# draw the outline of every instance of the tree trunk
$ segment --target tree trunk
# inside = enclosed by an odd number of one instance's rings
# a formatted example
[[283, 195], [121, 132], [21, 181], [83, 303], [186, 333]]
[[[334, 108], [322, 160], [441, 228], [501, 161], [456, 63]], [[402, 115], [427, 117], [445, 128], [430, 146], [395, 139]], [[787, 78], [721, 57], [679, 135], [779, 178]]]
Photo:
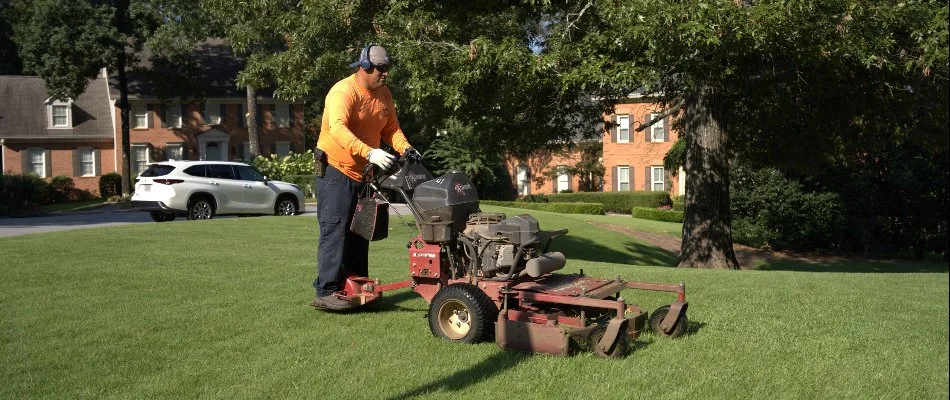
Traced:
[[[122, 196], [131, 194], [133, 187], [131, 183], [133, 177], [129, 176], [131, 172], [130, 161], [130, 107], [128, 99], [128, 79], [126, 70], [128, 61], [128, 57], [125, 46], [122, 46], [116, 58], [116, 65], [120, 95], [119, 103], [121, 119], [121, 160], [120, 172], [122, 179]], [[128, 24], [129, 4], [129, 0], [124, 0], [116, 2], [116, 25], [122, 33], [126, 33], [124, 29]]]
[[729, 189], [728, 137], [721, 117], [724, 105], [715, 88], [706, 84], [687, 96], [684, 103], [683, 122], [686, 150], [685, 172], [686, 180], [685, 208], [681, 249], [677, 267], [738, 269], [738, 263], [733, 248], [731, 233], [731, 219]]
[[251, 85], [247, 85], [247, 107], [246, 122], [248, 130], [250, 154], [250, 159], [252, 160], [260, 154], [259, 135], [256, 111], [257, 111], [256, 88]]

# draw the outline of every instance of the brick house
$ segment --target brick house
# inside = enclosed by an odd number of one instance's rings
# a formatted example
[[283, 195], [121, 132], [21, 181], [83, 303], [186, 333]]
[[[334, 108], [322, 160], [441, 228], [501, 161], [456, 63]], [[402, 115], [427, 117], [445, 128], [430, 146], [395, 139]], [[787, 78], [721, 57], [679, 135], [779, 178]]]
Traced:
[[[121, 110], [117, 107], [119, 92], [115, 75], [108, 79], [104, 70], [78, 99], [61, 102], [48, 100], [42, 78], [0, 76], [0, 138], [4, 173], [31, 172], [45, 178], [63, 175], [72, 177], [78, 188], [97, 193], [99, 176], [120, 170], [121, 157], [117, 149], [121, 149]], [[199, 69], [198, 86], [203, 93], [201, 101], [179, 101], [159, 98], [156, 90], [145, 80], [133, 74], [129, 75], [130, 132], [130, 173], [134, 176], [141, 172], [149, 162], [173, 159], [196, 160], [246, 160], [250, 153], [248, 133], [244, 116], [247, 112], [246, 89], [235, 84], [237, 74], [243, 67], [242, 61], [230, 53], [230, 48], [222, 40], [203, 42], [192, 53]], [[304, 103], [276, 100], [268, 90], [258, 90], [258, 121], [261, 155], [304, 152]]]
[[[672, 130], [669, 117], [640, 132], [635, 132], [635, 128], [651, 120], [664, 110], [648, 97], [633, 95], [624, 102], [617, 105], [613, 114], [603, 116], [604, 120], [615, 123], [615, 127], [604, 133], [602, 141], [603, 151], [602, 163], [605, 169], [603, 191], [667, 191], [674, 197], [685, 193], [682, 169], [675, 177], [663, 168], [663, 159], [678, 137], [678, 133]], [[512, 184], [518, 188], [518, 195], [557, 193], [566, 190], [576, 190], [579, 178], [561, 173], [554, 179], [539, 179], [548, 169], [574, 165], [580, 158], [579, 153], [558, 155], [545, 151], [539, 151], [524, 159], [508, 159], [507, 168], [513, 179]]]

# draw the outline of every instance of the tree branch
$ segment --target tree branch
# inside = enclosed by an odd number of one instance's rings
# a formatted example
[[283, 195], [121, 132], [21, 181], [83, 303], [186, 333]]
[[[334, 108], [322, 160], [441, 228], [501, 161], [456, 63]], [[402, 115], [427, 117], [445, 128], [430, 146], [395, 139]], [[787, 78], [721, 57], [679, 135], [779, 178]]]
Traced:
[[676, 112], [683, 106], [684, 102], [682, 99], [677, 104], [663, 112], [659, 114], [655, 118], [650, 121], [645, 123], [641, 123], [638, 127], [633, 130], [636, 132], [640, 132], [649, 127], [662, 120], [668, 116]]

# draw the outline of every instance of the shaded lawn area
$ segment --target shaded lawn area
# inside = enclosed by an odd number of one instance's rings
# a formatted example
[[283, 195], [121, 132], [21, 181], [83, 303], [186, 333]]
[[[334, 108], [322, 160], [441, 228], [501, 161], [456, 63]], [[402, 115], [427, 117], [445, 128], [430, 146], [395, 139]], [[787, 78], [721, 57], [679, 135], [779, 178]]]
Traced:
[[[672, 342], [645, 333], [626, 359], [601, 360], [588, 353], [566, 358], [501, 351], [492, 343], [461, 345], [441, 341], [428, 332], [425, 301], [413, 293], [398, 290], [367, 310], [346, 314], [324, 313], [311, 308], [317, 229], [315, 218], [247, 218], [122, 226], [0, 238], [0, 398], [272, 397], [277, 398], [519, 398], [723, 398], [734, 399], [787, 398], [948, 398], [948, 273], [866, 273], [690, 270], [634, 264], [663, 258], [644, 245], [567, 216], [537, 213], [543, 229], [571, 228], [571, 240], [554, 242], [553, 249], [565, 247], [569, 258], [566, 273], [583, 268], [589, 275], [671, 283], [686, 282], [691, 334]], [[370, 271], [386, 283], [407, 278], [407, 229], [393, 217], [389, 239], [371, 244]], [[623, 297], [650, 310], [674, 300], [670, 294], [626, 291]]]

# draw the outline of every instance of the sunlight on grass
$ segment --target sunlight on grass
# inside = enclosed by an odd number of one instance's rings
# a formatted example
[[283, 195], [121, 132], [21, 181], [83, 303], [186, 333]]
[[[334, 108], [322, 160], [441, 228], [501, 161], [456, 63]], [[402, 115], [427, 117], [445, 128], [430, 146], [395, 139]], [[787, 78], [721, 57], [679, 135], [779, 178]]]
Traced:
[[[948, 273], [858, 273], [766, 271], [713, 271], [656, 267], [666, 259], [647, 246], [590, 225], [573, 216], [533, 212], [546, 230], [570, 228], [571, 234], [553, 244], [569, 246], [567, 273], [583, 268], [588, 275], [686, 284], [691, 334], [678, 340], [665, 340], [648, 333], [640, 338], [628, 358], [604, 361], [586, 353], [566, 358], [501, 351], [492, 343], [459, 346], [431, 336], [425, 318], [427, 306], [419, 296], [404, 290], [389, 294], [375, 306], [349, 314], [324, 313], [311, 308], [318, 227], [313, 217], [280, 218], [272, 217], [135, 225], [0, 238], [0, 343], [0, 398], [134, 398], [153, 397], [398, 399], [410, 397], [453, 398], [665, 398], [786, 399], [948, 398]], [[389, 239], [371, 244], [370, 274], [386, 282], [407, 279], [407, 229], [393, 217]], [[674, 300], [670, 294], [626, 291], [623, 297], [650, 310]]]

